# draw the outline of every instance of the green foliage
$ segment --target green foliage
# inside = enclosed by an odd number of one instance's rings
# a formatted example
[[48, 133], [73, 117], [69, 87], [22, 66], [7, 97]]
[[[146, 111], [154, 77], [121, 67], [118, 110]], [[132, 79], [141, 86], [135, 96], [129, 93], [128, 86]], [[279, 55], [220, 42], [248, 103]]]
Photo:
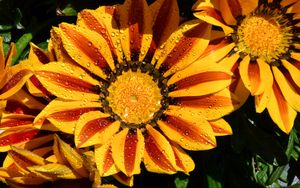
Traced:
[[[250, 98], [243, 107], [225, 118], [231, 124], [234, 134], [226, 137], [219, 137], [217, 141], [218, 147], [212, 150], [197, 152], [189, 152], [196, 164], [196, 169], [188, 175], [180, 173], [175, 175], [159, 175], [150, 173], [143, 170], [141, 175], [135, 177], [135, 187], [153, 187], [153, 183], [157, 185], [156, 187], [169, 187], [184, 188], [188, 187], [221, 188], [243, 188], [248, 187], [252, 188], [261, 187], [275, 188], [279, 187], [296, 188], [300, 188], [300, 162], [299, 158], [300, 150], [299, 132], [300, 128], [300, 118], [298, 117], [295, 122], [295, 126], [290, 135], [283, 134], [272, 121], [266, 111], [261, 114], [255, 113], [254, 106], [254, 101]], [[7, 54], [10, 42], [16, 42], [17, 54], [14, 59], [15, 63], [27, 57], [29, 49], [29, 43], [33, 42], [43, 48], [47, 49], [47, 41], [49, 38], [49, 32], [52, 26], [56, 26], [61, 22], [65, 22], [74, 23], [76, 19], [76, 14], [81, 10], [85, 8], [96, 8], [100, 5], [115, 4], [123, 1], [112, 0], [100, 1], [88, 0], [84, 1], [80, 0], [50, 0], [46, 1], [32, 0], [0, 0], [0, 34], [4, 40], [4, 50]], [[196, 1], [190, 1], [178, 0], [181, 10], [181, 16], [191, 17], [192, 13], [189, 11], [192, 5]], [[110, 177], [103, 180], [107, 183], [117, 183]]]

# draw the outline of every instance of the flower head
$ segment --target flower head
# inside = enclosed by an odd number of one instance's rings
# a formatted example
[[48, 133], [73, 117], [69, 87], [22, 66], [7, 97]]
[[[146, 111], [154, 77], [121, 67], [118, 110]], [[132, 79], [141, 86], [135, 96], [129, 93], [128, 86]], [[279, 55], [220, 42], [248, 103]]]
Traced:
[[[235, 73], [235, 80], [230, 87], [232, 92], [245, 100], [248, 95], [245, 90], [250, 91], [251, 95], [255, 96], [255, 104], [257, 112], [262, 112], [266, 107], [271, 117], [281, 130], [287, 133], [291, 131], [297, 112], [300, 111], [299, 68], [299, 47], [298, 43], [299, 39], [298, 33], [299, 27], [298, 18], [300, 2], [296, 0], [250, 1], [214, 1], [213, 4], [200, 2], [194, 6], [195, 16], [208, 22], [223, 28], [225, 34], [215, 33], [206, 54], [211, 54], [202, 57], [202, 62], [214, 55], [214, 61], [219, 62]], [[243, 86], [239, 85], [242, 81]]]
[[49, 121], [59, 130], [70, 134], [74, 134], [76, 147], [81, 148], [95, 145], [95, 160], [101, 177], [121, 172], [130, 177], [140, 173], [140, 164], [142, 160], [147, 170], [154, 172], [171, 174], [177, 171], [190, 172], [194, 167], [194, 163], [182, 148], [189, 150], [204, 150], [214, 148], [216, 144], [215, 136], [231, 134], [231, 127], [220, 117], [232, 111], [239, 102], [231, 99], [229, 90], [225, 88], [231, 83], [231, 72], [216, 64], [210, 64], [204, 65], [196, 61], [209, 43], [211, 24], [198, 20], [192, 20], [179, 25], [178, 7], [174, 0], [157, 0], [150, 6], [143, 0], [134, 1], [126, 0], [123, 5], [101, 7], [96, 10], [84, 10], [79, 13], [76, 25], [63, 23], [51, 30], [51, 40], [49, 44], [49, 50], [58, 60], [38, 67], [34, 71], [34, 75], [49, 92], [56, 96], [35, 119], [34, 123], [37, 128], [44, 129], [45, 120]]

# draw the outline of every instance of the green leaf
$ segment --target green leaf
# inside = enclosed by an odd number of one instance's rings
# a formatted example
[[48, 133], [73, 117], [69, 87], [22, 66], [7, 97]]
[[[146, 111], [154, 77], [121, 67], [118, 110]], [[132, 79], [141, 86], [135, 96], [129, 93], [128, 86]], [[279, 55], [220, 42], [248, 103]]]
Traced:
[[32, 40], [33, 36], [33, 34], [31, 33], [26, 33], [24, 34], [20, 37], [16, 43], [16, 47], [17, 51], [15, 57], [13, 59], [13, 64], [16, 64], [23, 52], [28, 45], [31, 40]]
[[1, 37], [2, 37], [4, 42], [6, 43], [10, 43], [11, 41], [11, 32], [3, 32], [1, 33]]
[[77, 11], [73, 8], [71, 4], [67, 4], [67, 5], [62, 11], [65, 16], [76, 16], [77, 15]]
[[188, 184], [189, 180], [188, 176], [179, 175], [175, 178], [175, 182], [174, 180], [176, 188], [186, 188]]
[[221, 182], [215, 179], [209, 175], [207, 175], [207, 179], [208, 187], [211, 188], [222, 188], [222, 186]]

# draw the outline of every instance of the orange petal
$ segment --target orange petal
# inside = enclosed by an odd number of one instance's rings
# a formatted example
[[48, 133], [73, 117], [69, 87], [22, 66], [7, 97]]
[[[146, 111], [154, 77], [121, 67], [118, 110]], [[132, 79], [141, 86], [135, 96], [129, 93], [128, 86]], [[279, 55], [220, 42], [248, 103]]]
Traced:
[[139, 129], [133, 130], [126, 128], [116, 135], [115, 136], [113, 140], [111, 145], [112, 147], [112, 155], [116, 165], [125, 175], [130, 177], [131, 176], [135, 174], [139, 174], [140, 172], [140, 165], [143, 154], [144, 146], [144, 139], [140, 130]]
[[187, 174], [189, 174], [189, 172], [193, 171], [195, 167], [195, 165], [192, 159], [180, 146], [175, 143], [171, 143], [172, 148], [175, 156], [177, 168], [181, 171], [182, 171]]
[[215, 10], [214, 6], [209, 2], [196, 1], [198, 2], [194, 4], [192, 8], [194, 12], [194, 16], [204, 21], [213, 25], [221, 27], [224, 30], [225, 34], [226, 35], [227, 35], [233, 32], [233, 29], [227, 26], [221, 15], [221, 14], [216, 8]]
[[172, 174], [176, 172], [176, 160], [171, 145], [163, 135], [149, 125], [146, 126], [147, 132], [144, 136], [145, 138], [145, 142], [144, 163], [147, 170], [151, 172], [162, 173]]
[[137, 1], [126, 0], [123, 5], [117, 7], [117, 13], [119, 17], [120, 21], [120, 31], [122, 35], [120, 36], [122, 40], [121, 41], [123, 51], [127, 61], [133, 61], [137, 60], [141, 62], [144, 58], [150, 46], [152, 37], [152, 26], [153, 22], [151, 12], [145, 0], [135, 0]]
[[82, 156], [74, 149], [69, 145], [63, 141], [56, 135], [55, 134], [54, 139], [55, 143], [57, 146], [61, 156], [65, 159], [72, 168], [74, 170], [80, 175], [83, 177], [87, 177], [89, 176], [89, 172], [87, 170], [84, 166]]
[[288, 101], [289, 105], [297, 111], [300, 111], [300, 82], [300, 78], [298, 74], [300, 73], [300, 62], [293, 63], [293, 64], [288, 62], [282, 59], [282, 63], [284, 65], [277, 70], [275, 70], [276, 74], [274, 74], [274, 75], [283, 94], [286, 100]]
[[72, 59], [82, 66], [96, 75], [101, 77], [105, 79], [107, 77], [106, 72], [115, 69], [114, 65], [114, 61], [109, 47], [105, 39], [101, 35], [94, 31], [65, 23], [61, 23], [59, 28], [54, 28], [54, 31], [59, 34], [62, 40], [64, 48]]
[[[218, 119], [219, 118], [230, 113], [236, 109], [240, 106], [240, 103], [239, 98], [232, 93], [226, 87], [226, 89], [219, 91], [219, 92], [208, 95], [201, 96], [187, 97], [180, 97], [174, 98], [174, 105], [187, 109], [192, 112], [201, 114], [205, 119], [210, 120]], [[170, 105], [170, 108], [173, 108], [173, 105]]]
[[[45, 107], [45, 104], [44, 104], [37, 99], [39, 98], [36, 98], [31, 95], [27, 92], [23, 90], [19, 90], [18, 92], [9, 98], [6, 111], [8, 111], [12, 113], [17, 113], [30, 114], [35, 115]], [[21, 112], [16, 112], [17, 110], [18, 107], [20, 111], [21, 109]], [[13, 104], [8, 104], [11, 102]], [[16, 109], [12, 111], [11, 111], [12, 109]], [[8, 109], [10, 108], [11, 110]]]
[[9, 68], [6, 73], [5, 79], [0, 83], [2, 83], [0, 86], [0, 99], [4, 99], [9, 97], [11, 96], [21, 89], [28, 79], [29, 78], [32, 76], [32, 72], [28, 66], [30, 66], [31, 65], [26, 65], [23, 63], [21, 63], [19, 64]]
[[17, 145], [15, 146], [22, 145], [31, 140], [35, 137], [36, 137], [39, 131], [38, 129], [32, 128], [32, 126], [27, 126], [21, 128], [17, 127], [11, 128], [5, 131], [0, 134], [0, 151], [7, 151], [9, 150], [11, 145]]
[[28, 170], [33, 173], [37, 176], [48, 180], [49, 181], [53, 181], [59, 179], [57, 178], [66, 179], [78, 179], [83, 178], [71, 169], [65, 165], [61, 164], [57, 164], [49, 163], [51, 164], [47, 164], [39, 166], [32, 166], [28, 167]]
[[222, 16], [226, 23], [226, 24], [230, 25], [234, 25], [236, 24], [236, 20], [235, 18], [242, 15], [242, 9], [238, 1], [236, 0], [220, 0], [219, 3], [220, 9]]
[[114, 59], [118, 61], [119, 63], [123, 61], [123, 53], [122, 53], [120, 41], [118, 24], [115, 19], [115, 13], [116, 8], [113, 6], [102, 6], [95, 10], [90, 10], [86, 9], [81, 11], [78, 15], [78, 17], [76, 25], [92, 30], [103, 36], [109, 46], [110, 49], [112, 53]]
[[40, 129], [44, 129], [43, 124], [46, 119], [49, 121], [57, 128], [61, 131], [66, 133], [73, 134], [75, 126], [76, 121], [79, 119], [82, 114], [92, 111], [95, 111], [100, 110], [101, 104], [98, 102], [73, 101], [66, 101], [58, 99], [54, 99], [56, 100], [53, 100], [43, 109], [41, 113], [39, 113], [36, 117], [34, 122], [34, 126]]
[[235, 43], [230, 43], [227, 38], [223, 38], [219, 39], [211, 40], [208, 46], [205, 50], [201, 56], [198, 60], [204, 63], [211, 62], [218, 62], [228, 55], [231, 50], [235, 47]]
[[134, 182], [134, 178], [133, 176], [129, 177], [124, 174], [121, 172], [118, 173], [113, 175], [114, 178], [121, 183], [128, 186], [132, 187]]
[[103, 176], [107, 176], [115, 174], [119, 171], [116, 166], [113, 159], [112, 154], [110, 142], [109, 142], [99, 146], [99, 145], [95, 147], [95, 159], [97, 167], [98, 170], [101, 177]]
[[28, 173], [27, 168], [28, 167], [36, 165], [44, 165], [46, 162], [43, 158], [36, 154], [27, 150], [22, 149], [14, 147], [13, 146], [9, 152], [8, 150], [8, 155], [12, 158], [14, 162], [24, 173]]
[[161, 72], [165, 72], [164, 75], [166, 77], [186, 67], [190, 64], [194, 62], [203, 53], [209, 42], [210, 37], [211, 25], [206, 23], [199, 20], [192, 20], [181, 25], [169, 38], [156, 52], [152, 64], [156, 63], [156, 68], [158, 68]]
[[[5, 68], [5, 55], [3, 49], [3, 40], [1, 36], [0, 38], [0, 72], [3, 72]], [[0, 77], [1, 79], [1, 75]]]
[[108, 114], [104, 114], [99, 111], [92, 111], [82, 115], [78, 121], [75, 128], [75, 143], [77, 147], [84, 147], [92, 145], [101, 144], [105, 143], [108, 139], [109, 139], [118, 131], [120, 126], [120, 122], [110, 119]]
[[38, 137], [33, 138], [31, 141], [26, 143], [24, 147], [26, 149], [31, 151], [35, 149], [39, 148], [43, 145], [51, 145], [53, 142], [53, 135], [51, 134], [49, 135], [42, 135]]
[[12, 127], [20, 127], [26, 125], [24, 126], [32, 125], [34, 117], [30, 115], [16, 114], [7, 114], [3, 113], [2, 115], [0, 127], [1, 130], [6, 129], [8, 129]]
[[183, 108], [178, 107], [170, 109], [165, 112], [166, 116], [163, 120], [158, 120], [158, 124], [160, 128], [168, 138], [174, 141], [182, 147], [189, 150], [205, 150], [210, 149], [216, 147], [216, 140], [212, 128], [208, 122], [201, 114], [195, 114]]
[[64, 62], [73, 64], [77, 64], [68, 54], [66, 50], [64, 49], [62, 39], [60, 33], [61, 32], [57, 29], [52, 29], [50, 32], [50, 37], [51, 37], [48, 44], [48, 50], [50, 54], [55, 58], [53, 59], [57, 61]]
[[256, 62], [250, 62], [250, 58], [251, 57], [247, 56], [241, 61], [239, 69], [241, 77], [246, 87], [247, 88], [248, 88], [252, 95], [258, 95], [265, 91], [266, 87], [272, 85], [273, 80], [273, 76], [270, 67], [267, 63], [260, 59], [259, 60], [258, 58]]
[[152, 5], [151, 3], [150, 8], [154, 18], [154, 23], [152, 29], [154, 34], [153, 37], [153, 41], [155, 45], [156, 48], [160, 46], [163, 42], [165, 42], [168, 38], [177, 28], [179, 24], [179, 9], [176, 1], [170, 0], [157, 0]]
[[40, 67], [39, 69], [35, 71], [35, 74], [41, 83], [45, 86], [48, 91], [61, 98], [69, 100], [80, 100], [84, 99], [89, 101], [98, 100], [99, 98], [98, 92], [98, 88], [99, 82], [90, 76], [83, 70], [76, 66], [70, 64], [59, 62], [51, 62], [53, 63], [46, 64]]
[[169, 96], [174, 97], [197, 96], [205, 95], [220, 91], [226, 87], [231, 83], [231, 72], [227, 70], [222, 66], [212, 63], [203, 63], [196, 61], [191, 65], [175, 74], [169, 79], [167, 84], [170, 85], [174, 84], [175, 89], [169, 93]]
[[211, 126], [213, 130], [215, 136], [221, 136], [228, 135], [232, 135], [232, 130], [230, 126], [225, 120], [221, 118], [222, 119], [218, 119], [213, 121], [209, 121], [209, 123]]
[[239, 55], [237, 52], [229, 57], [225, 57], [222, 61], [217, 64], [219, 64], [231, 71], [233, 74], [232, 82], [230, 84], [228, 88], [234, 97], [234, 99], [238, 99], [239, 103], [239, 105], [235, 108], [238, 108], [243, 105], [246, 101], [250, 93], [248, 89], [245, 86], [243, 82], [239, 73], [239, 66], [240, 64]]
[[[287, 102], [282, 93], [279, 86], [278, 87], [278, 82], [274, 81], [269, 101], [267, 107], [269, 113], [272, 119], [278, 126], [283, 132], [288, 133], [290, 132], [294, 124], [294, 121], [296, 117], [297, 113]], [[275, 70], [274, 68], [273, 71]]]

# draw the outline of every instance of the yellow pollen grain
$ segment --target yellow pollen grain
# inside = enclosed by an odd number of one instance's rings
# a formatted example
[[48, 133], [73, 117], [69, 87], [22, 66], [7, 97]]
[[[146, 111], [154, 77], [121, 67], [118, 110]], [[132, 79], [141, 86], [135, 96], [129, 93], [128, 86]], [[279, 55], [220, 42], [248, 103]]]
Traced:
[[109, 95], [107, 98], [109, 105], [114, 113], [118, 115], [124, 122], [129, 123], [138, 124], [145, 123], [153, 118], [153, 116], [161, 107], [161, 101], [162, 97], [160, 93], [160, 89], [157, 84], [157, 83], [153, 81], [151, 76], [147, 74], [143, 73], [139, 71], [136, 72], [128, 71], [119, 76], [115, 82], [110, 85], [108, 89]]
[[251, 55], [260, 57], [264, 57], [266, 59], [271, 58], [278, 48], [281, 43], [283, 39], [283, 35], [280, 26], [274, 19], [260, 16], [254, 16], [245, 18], [238, 29], [238, 35], [241, 40], [243, 44], [239, 46], [239, 48], [244, 47], [249, 49]]

